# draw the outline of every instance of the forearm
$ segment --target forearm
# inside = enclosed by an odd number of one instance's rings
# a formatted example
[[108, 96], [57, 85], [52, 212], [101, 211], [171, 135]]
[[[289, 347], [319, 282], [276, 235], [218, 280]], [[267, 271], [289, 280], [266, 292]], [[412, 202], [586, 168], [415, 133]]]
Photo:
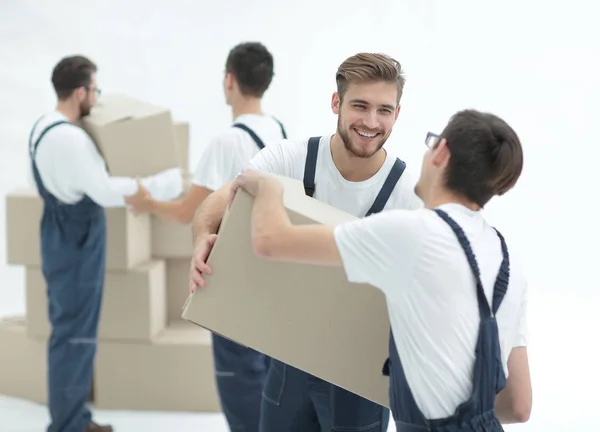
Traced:
[[259, 189], [255, 199], [252, 214], [252, 242], [256, 254], [274, 260], [317, 265], [338, 266], [342, 264], [341, 258], [335, 242], [333, 227], [319, 224], [297, 225], [292, 224], [284, 205], [283, 198], [283, 190], [277, 182], [269, 182]]
[[105, 208], [124, 207], [125, 203], [124, 197], [133, 194], [137, 191], [137, 185], [135, 180], [130, 178], [112, 177], [106, 177], [105, 179], [101, 178], [96, 181], [92, 178], [85, 183], [80, 184], [85, 194], [93, 201], [97, 204]]
[[228, 202], [229, 192], [231, 186], [231, 182], [206, 197], [196, 211], [193, 219], [192, 230], [193, 238], [195, 243], [200, 238], [204, 236], [217, 233], [222, 219], [226, 211]]
[[153, 199], [150, 204], [150, 212], [163, 219], [174, 222], [178, 222], [182, 223], [185, 222], [186, 216], [184, 212], [183, 204], [181, 200], [167, 201], [158, 201]]

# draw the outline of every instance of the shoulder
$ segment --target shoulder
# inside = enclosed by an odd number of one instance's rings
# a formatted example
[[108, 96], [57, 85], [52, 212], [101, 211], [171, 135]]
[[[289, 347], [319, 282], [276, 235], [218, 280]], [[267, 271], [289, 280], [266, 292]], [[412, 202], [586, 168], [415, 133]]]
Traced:
[[33, 143], [43, 136], [44, 147], [48, 148], [48, 143], [50, 143], [53, 151], [62, 150], [77, 153], [88, 150], [90, 148], [95, 148], [93, 140], [84, 129], [77, 125], [69, 122], [63, 118], [53, 113], [42, 118], [35, 126], [32, 136]]
[[208, 147], [213, 147], [218, 146], [221, 148], [232, 148], [237, 146], [241, 143], [243, 143], [246, 138], [249, 138], [246, 132], [236, 127], [231, 126], [223, 129], [209, 139]]
[[304, 169], [304, 162], [307, 152], [307, 140], [299, 140], [281, 139], [268, 145], [257, 154], [249, 163], [250, 168], [290, 177], [297, 178], [301, 175]]

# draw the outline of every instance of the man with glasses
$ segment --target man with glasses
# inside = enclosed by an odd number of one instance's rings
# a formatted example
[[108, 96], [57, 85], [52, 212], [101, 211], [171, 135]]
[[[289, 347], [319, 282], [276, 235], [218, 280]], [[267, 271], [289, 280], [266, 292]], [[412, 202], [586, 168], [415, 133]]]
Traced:
[[246, 171], [239, 176], [233, 188], [241, 187], [256, 197], [252, 217], [252, 237], [256, 254], [276, 260], [343, 267], [350, 282], [371, 284], [385, 293], [390, 319], [390, 355], [383, 372], [390, 377], [390, 406], [398, 431], [445, 431], [498, 432], [503, 430], [501, 424], [526, 422], [530, 416], [532, 397], [527, 351], [526, 296], [527, 283], [516, 259], [511, 256], [504, 237], [484, 220], [482, 209], [492, 197], [502, 195], [514, 187], [522, 172], [523, 154], [520, 140], [512, 128], [498, 116], [467, 109], [454, 115], [441, 135], [428, 134], [426, 141], [429, 147], [423, 158], [421, 174], [415, 190], [426, 206], [418, 210], [396, 209], [333, 227], [321, 225], [292, 225], [284, 208], [280, 182], [257, 171]]
[[[91, 387], [105, 271], [106, 237], [106, 224], [104, 207], [125, 207], [125, 196], [135, 195], [139, 187], [135, 178], [115, 178], [108, 174], [104, 160], [90, 137], [77, 124], [80, 119], [89, 114], [100, 91], [96, 85], [96, 65], [82, 55], [63, 58], [55, 67], [52, 74], [52, 81], [58, 100], [55, 110], [39, 119], [32, 128], [29, 145], [33, 175], [37, 189], [43, 201], [43, 213], [40, 227], [41, 267], [47, 287], [49, 319], [52, 331], [48, 344], [48, 402], [51, 420], [47, 432], [111, 432], [111, 426], [101, 426], [93, 422], [86, 403]], [[173, 199], [183, 191], [183, 178], [179, 169], [172, 169], [141, 180], [148, 190], [160, 199]]]

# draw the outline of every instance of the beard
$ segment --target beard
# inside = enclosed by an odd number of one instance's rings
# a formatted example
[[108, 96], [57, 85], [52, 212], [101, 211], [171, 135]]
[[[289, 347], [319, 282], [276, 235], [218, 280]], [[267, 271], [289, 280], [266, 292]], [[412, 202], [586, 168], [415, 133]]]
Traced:
[[80, 103], [80, 118], [87, 116], [91, 113], [91, 108], [92, 108], [91, 104], [87, 98], [85, 100]]
[[[383, 146], [389, 137], [391, 131], [386, 135], [382, 136], [374, 149], [364, 149], [359, 145], [353, 142], [350, 135], [355, 126], [351, 126], [348, 130], [343, 130], [341, 116], [338, 116], [337, 132], [344, 144], [346, 150], [352, 155], [359, 158], [369, 158], [376, 154]], [[370, 131], [381, 134], [384, 132], [380, 130]], [[362, 126], [361, 129], [368, 130], [370, 129]]]

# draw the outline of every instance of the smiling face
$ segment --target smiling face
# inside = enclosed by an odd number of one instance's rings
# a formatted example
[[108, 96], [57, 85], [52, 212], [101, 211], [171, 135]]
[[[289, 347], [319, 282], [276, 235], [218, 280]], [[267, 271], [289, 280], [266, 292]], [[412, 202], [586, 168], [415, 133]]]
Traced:
[[382, 81], [349, 84], [341, 101], [338, 93], [334, 93], [332, 100], [332, 110], [338, 117], [337, 133], [342, 140], [347, 151], [353, 156], [363, 158], [370, 158], [381, 149], [388, 138], [399, 114], [400, 108], [398, 102], [398, 84]]

